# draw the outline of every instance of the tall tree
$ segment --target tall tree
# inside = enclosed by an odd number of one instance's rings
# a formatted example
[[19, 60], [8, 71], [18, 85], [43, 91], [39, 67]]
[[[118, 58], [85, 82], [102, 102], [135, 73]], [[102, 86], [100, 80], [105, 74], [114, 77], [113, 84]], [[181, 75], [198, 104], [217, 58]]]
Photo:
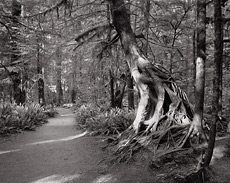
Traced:
[[[108, 0], [111, 4], [111, 10], [113, 17], [113, 22], [114, 26], [120, 37], [121, 42], [126, 58], [128, 64], [132, 75], [140, 92], [140, 99], [137, 111], [136, 117], [133, 123], [133, 127], [136, 132], [140, 131], [141, 126], [145, 125], [147, 126], [146, 130], [156, 131], [160, 121], [162, 119], [162, 115], [166, 115], [167, 117], [166, 123], [170, 125], [175, 114], [179, 109], [184, 112], [183, 119], [179, 119], [184, 123], [187, 123], [193, 116], [193, 114], [186, 96], [177, 86], [173, 81], [169, 74], [158, 68], [154, 65], [142, 54], [137, 45], [136, 39], [131, 27], [129, 17], [123, 0]], [[178, 90], [180, 90], [182, 94], [178, 94]]]
[[57, 47], [56, 52], [56, 83], [57, 99], [57, 105], [61, 105], [63, 101], [63, 97], [62, 82], [62, 55], [60, 47]]
[[115, 105], [114, 87], [114, 79], [111, 69], [109, 70], [110, 82], [109, 80], [110, 86], [110, 106], [113, 108], [117, 107]]
[[77, 95], [76, 86], [76, 80], [77, 74], [76, 70], [77, 64], [77, 62], [73, 57], [72, 62], [72, 66], [71, 81], [71, 102], [74, 103], [76, 102], [76, 93]]
[[149, 33], [149, 25], [150, 9], [151, 4], [150, 0], [145, 0], [144, 13], [144, 35], [146, 40], [143, 48], [143, 51], [146, 57], [148, 57], [148, 53], [149, 39], [148, 41]]
[[[12, 30], [13, 28], [11, 35], [11, 46], [12, 50], [11, 57], [11, 62], [13, 63], [17, 62], [20, 58], [20, 52], [18, 44], [19, 42], [20, 29], [19, 25], [19, 21], [21, 14], [21, 4], [17, 0], [13, 0], [12, 3], [12, 20], [11, 18], [12, 24]], [[18, 104], [23, 104], [25, 101], [25, 92], [23, 89], [22, 85], [21, 70], [17, 69], [16, 69], [11, 72], [11, 76], [13, 83], [13, 97], [14, 101]]]
[[218, 122], [219, 118], [219, 101], [221, 97], [221, 80], [222, 74], [223, 54], [223, 36], [222, 19], [222, 15], [221, 0], [214, 0], [214, 30], [215, 34], [214, 47], [214, 70], [213, 87], [213, 91], [212, 112], [212, 122], [210, 132], [210, 136], [208, 144], [208, 148], [206, 152], [204, 162], [204, 166], [208, 166], [210, 163], [212, 157], [213, 151], [215, 145], [216, 129], [216, 123]]
[[127, 74], [127, 78], [126, 76], [127, 80], [126, 78], [127, 85], [127, 89], [128, 103], [128, 108], [130, 109], [134, 109], [135, 105], [134, 104], [134, 91], [133, 80], [130, 72], [129, 71], [128, 69]]
[[44, 85], [43, 74], [43, 65], [42, 60], [40, 56], [40, 49], [41, 51], [40, 46], [41, 46], [40, 44], [40, 40], [38, 35], [37, 37], [37, 69], [38, 79], [39, 77], [38, 82], [38, 98], [39, 104], [44, 105], [45, 105], [45, 94], [44, 89], [45, 89]]
[[[129, 109], [133, 109], [135, 108], [134, 99], [135, 101], [134, 94], [134, 88], [133, 79], [131, 73], [129, 71], [128, 64], [127, 66], [127, 74], [126, 78], [127, 86], [127, 93], [128, 103], [128, 107]], [[131, 15], [130, 6], [128, 8], [129, 17], [131, 20]], [[134, 24], [134, 32], [135, 34], [136, 24], [137, 23], [134, 23]], [[136, 17], [134, 21], [134, 22], [136, 22]], [[128, 1], [130, 4], [130, 0]]]
[[[196, 39], [197, 37], [197, 57], [195, 63], [195, 74], [196, 72], [195, 81], [195, 102], [194, 117], [190, 128], [191, 130], [190, 132], [195, 134], [199, 133], [203, 134], [202, 129], [203, 113], [204, 105], [205, 75], [205, 66], [206, 54], [205, 56], [206, 48], [206, 0], [197, 0], [197, 31], [196, 29], [197, 34]], [[196, 131], [191, 131], [195, 129]]]

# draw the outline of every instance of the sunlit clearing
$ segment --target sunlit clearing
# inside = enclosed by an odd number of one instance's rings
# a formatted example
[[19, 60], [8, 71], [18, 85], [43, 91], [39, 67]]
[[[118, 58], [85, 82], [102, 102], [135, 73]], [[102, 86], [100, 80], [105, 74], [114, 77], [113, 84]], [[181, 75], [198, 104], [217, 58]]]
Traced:
[[87, 134], [87, 130], [86, 132], [73, 136], [71, 136], [59, 139], [49, 140], [37, 142], [26, 144], [28, 145], [32, 145], [45, 144], [50, 143], [61, 142], [73, 140], [78, 138], [82, 137]]
[[12, 150], [4, 151], [0, 151], [0, 155], [3, 154], [14, 152], [22, 151], [19, 149], [15, 149], [17, 150]]
[[116, 181], [117, 180], [113, 178], [111, 174], [107, 174], [109, 175], [105, 175], [101, 176], [92, 182], [95, 183], [112, 183]]
[[71, 181], [75, 179], [80, 177], [80, 175], [78, 174], [74, 174], [76, 175], [53, 175], [37, 180], [30, 183], [67, 183], [65, 182]]

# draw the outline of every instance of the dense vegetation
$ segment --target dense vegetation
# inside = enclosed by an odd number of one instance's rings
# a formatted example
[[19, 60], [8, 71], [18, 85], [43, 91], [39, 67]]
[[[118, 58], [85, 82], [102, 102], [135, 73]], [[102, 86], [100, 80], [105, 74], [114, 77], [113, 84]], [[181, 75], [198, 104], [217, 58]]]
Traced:
[[[20, 132], [26, 130], [35, 130], [36, 127], [41, 125], [47, 122], [48, 115], [44, 111], [38, 104], [28, 104], [24, 106], [19, 106], [15, 104], [5, 103], [0, 105], [0, 135], [8, 135], [14, 133]], [[50, 115], [53, 112], [49, 112]]]
[[[53, 103], [58, 104], [59, 100], [56, 94], [60, 94], [61, 102], [64, 103], [76, 101], [76, 103], [87, 102], [95, 103], [105, 105], [110, 105], [110, 98], [115, 98], [115, 92], [118, 96], [119, 91], [122, 91], [123, 86], [128, 78], [126, 65], [120, 44], [116, 42], [107, 49], [106, 43], [115, 36], [115, 32], [107, 31], [108, 21], [113, 21], [108, 16], [109, 12], [106, 3], [98, 4], [97, 1], [80, 1], [64, 3], [66, 1], [59, 1], [45, 2], [24, 0], [22, 15], [18, 18], [19, 23], [14, 26], [12, 20], [12, 6], [10, 0], [5, 0], [1, 2], [1, 75], [1, 102], [13, 100], [12, 71], [20, 73], [22, 83], [19, 88], [26, 93], [26, 101], [31, 101], [40, 102], [43, 95], [42, 89], [38, 90], [39, 85], [44, 86], [44, 99], [46, 104]], [[150, 2], [150, 7], [147, 1], [129, 1], [131, 23], [134, 31], [138, 39], [138, 44], [143, 51], [147, 53], [148, 58], [168, 70], [179, 85], [188, 95], [191, 103], [194, 103], [194, 91], [195, 67], [194, 62], [196, 58], [196, 41], [194, 36], [196, 19], [195, 12], [195, 1], [172, 1], [166, 2], [162, 1]], [[206, 29], [207, 39], [206, 43], [207, 59], [206, 64], [205, 113], [211, 113], [212, 80], [214, 51], [213, 39], [214, 41], [212, 14], [213, 16], [213, 3], [207, 4], [207, 20]], [[229, 112], [228, 84], [229, 74], [228, 47], [228, 1], [223, 5], [223, 15], [226, 20], [224, 25], [224, 34], [225, 42], [224, 46], [223, 77], [223, 86], [222, 96], [223, 106], [222, 110], [225, 117]], [[17, 28], [17, 38], [16, 42], [19, 56], [14, 62], [11, 54], [15, 54], [12, 35]], [[123, 97], [123, 105], [127, 107], [128, 103], [125, 96], [134, 92], [136, 96], [138, 91], [126, 88]], [[60, 79], [61, 75], [61, 87], [58, 88], [64, 91], [59, 91], [56, 85]], [[110, 82], [113, 82], [114, 97], [110, 91], [112, 86]], [[62, 63], [56, 63], [59, 59]], [[145, 34], [149, 37], [144, 38]], [[103, 48], [105, 51], [101, 52]]]
[[[86, 128], [98, 134], [114, 134], [118, 135], [116, 142], [121, 153], [138, 151], [142, 147], [153, 147], [151, 153], [161, 146], [161, 150], [170, 149], [166, 152], [174, 152], [175, 148], [182, 148], [187, 145], [190, 138], [208, 132], [200, 137], [203, 141], [208, 135], [209, 143], [204, 159], [199, 160], [198, 167], [209, 166], [215, 144], [216, 128], [226, 133], [227, 122], [230, 117], [229, 79], [230, 75], [229, 48], [229, 12], [230, 2], [226, 0], [215, 0], [211, 1], [201, 0], [159, 0], [155, 1], [145, 0], [109, 0], [105, 1], [99, 0], [1, 0], [0, 5], [0, 69], [1, 131], [24, 129], [32, 129], [42, 121], [44, 115], [40, 106], [55, 105], [59, 106], [65, 103], [74, 103], [79, 128]], [[29, 103], [38, 103], [29, 107]]]

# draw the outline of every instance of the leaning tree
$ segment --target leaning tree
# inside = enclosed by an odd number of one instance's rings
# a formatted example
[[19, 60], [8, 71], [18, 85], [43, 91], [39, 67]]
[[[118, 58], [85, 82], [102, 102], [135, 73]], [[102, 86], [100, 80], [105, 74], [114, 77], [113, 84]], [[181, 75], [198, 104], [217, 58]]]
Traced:
[[[193, 110], [186, 95], [177, 85], [169, 73], [163, 67], [151, 62], [144, 55], [139, 48], [136, 41], [136, 37], [131, 27], [128, 13], [123, 0], [108, 0], [112, 15], [113, 25], [119, 36], [122, 47], [131, 73], [140, 94], [140, 100], [138, 105], [136, 117], [131, 127], [120, 137], [119, 150], [127, 149], [129, 145], [133, 147], [133, 142], [140, 145], [140, 144], [145, 146], [156, 142], [155, 149], [160, 146], [160, 142], [165, 142], [172, 147], [170, 150], [174, 150], [185, 145], [189, 136], [190, 136], [192, 131], [197, 132], [199, 129], [194, 130], [188, 127], [196, 128], [198, 125], [191, 125], [193, 122]], [[164, 141], [165, 136], [169, 140]]]

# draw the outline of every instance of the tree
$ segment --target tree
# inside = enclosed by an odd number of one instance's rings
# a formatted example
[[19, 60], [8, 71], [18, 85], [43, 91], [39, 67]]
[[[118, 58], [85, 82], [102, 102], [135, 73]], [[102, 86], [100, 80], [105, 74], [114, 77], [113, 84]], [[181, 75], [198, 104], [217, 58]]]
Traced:
[[214, 70], [213, 87], [213, 91], [212, 112], [212, 122], [209, 137], [208, 147], [204, 158], [204, 166], [208, 166], [210, 163], [212, 157], [213, 151], [215, 145], [216, 129], [216, 125], [219, 120], [219, 109], [220, 109], [219, 105], [220, 105], [219, 101], [221, 97], [221, 80], [222, 74], [223, 54], [223, 36], [222, 19], [222, 15], [221, 0], [214, 0], [214, 29], [215, 33], [214, 48], [215, 48], [214, 55]]
[[[197, 2], [197, 31], [196, 29], [197, 35], [197, 56], [195, 64], [196, 71], [195, 82], [195, 105], [193, 121], [192, 122], [189, 133], [193, 133], [195, 134], [199, 133], [203, 134], [202, 127], [203, 116], [204, 104], [204, 99], [205, 79], [205, 70], [206, 50], [206, 0], [200, 0], [198, 1]], [[193, 132], [194, 129], [199, 131]]]
[[77, 87], [76, 84], [76, 80], [77, 74], [76, 72], [77, 62], [73, 57], [72, 62], [73, 62], [72, 66], [71, 81], [71, 102], [74, 103], [76, 102], [76, 91], [77, 93], [76, 89]]
[[145, 42], [143, 50], [146, 57], [148, 56], [148, 50], [149, 42], [148, 38], [149, 34], [149, 21], [150, 11], [150, 7], [151, 5], [150, 0], [145, 0], [145, 4], [144, 17], [145, 22], [144, 25], [145, 23], [144, 27], [145, 31], [144, 29], [145, 33], [144, 33], [146, 41], [147, 42]]
[[128, 101], [128, 107], [129, 109], [133, 109], [135, 108], [134, 103], [134, 93], [133, 80], [131, 75], [128, 69], [127, 74], [127, 81], [126, 79], [127, 85]]
[[43, 67], [42, 61], [40, 55], [40, 46], [42, 46], [38, 43], [40, 43], [39, 39], [39, 35], [37, 38], [37, 73], [39, 78], [38, 81], [38, 100], [39, 104], [44, 105], [45, 105], [45, 94], [44, 90], [45, 86], [44, 87], [43, 73], [43, 69], [42, 65]]
[[[21, 5], [17, 0], [13, 0], [12, 3], [12, 29], [13, 29], [11, 37], [11, 49], [12, 47], [11, 61], [12, 63], [17, 62], [20, 58], [20, 50], [18, 45], [19, 41], [20, 32], [19, 21], [21, 14]], [[19, 104], [23, 104], [25, 101], [25, 90], [23, 90], [23, 84], [21, 81], [21, 71], [17, 69], [15, 70], [13, 70], [10, 74], [12, 79], [13, 85], [13, 97], [16, 103], [19, 105]]]
[[62, 81], [62, 71], [61, 73], [62, 69], [61, 67], [62, 65], [62, 55], [61, 48], [59, 47], [57, 47], [56, 52], [56, 83], [57, 99], [57, 105], [61, 105], [63, 101], [63, 96]]
[[[113, 23], [117, 32], [118, 32], [124, 52], [126, 56], [126, 59], [133, 77], [138, 88], [140, 92], [140, 101], [138, 106], [136, 118], [133, 124], [133, 128], [136, 132], [140, 131], [143, 126], [147, 125], [146, 131], [150, 130], [155, 132], [158, 128], [158, 125], [165, 119], [164, 123], [166, 123], [166, 128], [172, 125], [174, 117], [179, 109], [183, 114], [183, 118], [179, 117], [177, 120], [184, 125], [189, 123], [193, 116], [193, 113], [188, 100], [186, 96], [177, 86], [168, 73], [164, 72], [151, 63], [141, 52], [138, 48], [134, 33], [133, 33], [127, 13], [126, 7], [124, 5], [124, 1], [122, 0], [114, 1], [116, 0], [110, 0], [111, 6], [111, 10], [113, 17]], [[180, 94], [178, 93], [180, 90]]]

